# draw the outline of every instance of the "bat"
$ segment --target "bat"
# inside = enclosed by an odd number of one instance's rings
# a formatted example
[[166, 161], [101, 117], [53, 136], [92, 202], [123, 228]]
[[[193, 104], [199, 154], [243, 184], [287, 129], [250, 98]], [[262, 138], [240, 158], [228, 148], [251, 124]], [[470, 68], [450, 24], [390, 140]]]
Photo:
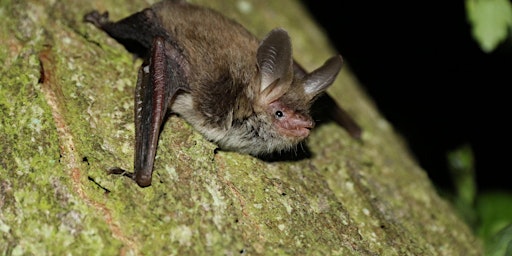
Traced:
[[153, 167], [161, 128], [168, 112], [179, 115], [207, 139], [215, 143], [223, 150], [259, 156], [292, 149], [307, 138], [315, 124], [310, 112], [312, 104], [320, 97], [330, 102], [332, 119], [346, 129], [353, 138], [360, 138], [361, 129], [350, 116], [327, 95], [322, 96], [335, 79], [343, 63], [340, 55], [332, 57], [316, 70], [308, 73], [293, 60], [291, 41], [287, 32], [280, 28], [273, 29], [261, 41], [241, 25], [213, 10], [177, 0], [166, 0], [116, 22], [109, 21], [108, 12], [92, 11], [84, 16], [84, 21], [91, 23], [124, 45], [126, 49], [144, 60], [138, 72], [138, 78], [135, 90], [135, 145], [134, 172], [129, 172], [117, 167], [110, 169], [112, 173], [123, 174], [133, 179], [140, 187], [151, 186]]

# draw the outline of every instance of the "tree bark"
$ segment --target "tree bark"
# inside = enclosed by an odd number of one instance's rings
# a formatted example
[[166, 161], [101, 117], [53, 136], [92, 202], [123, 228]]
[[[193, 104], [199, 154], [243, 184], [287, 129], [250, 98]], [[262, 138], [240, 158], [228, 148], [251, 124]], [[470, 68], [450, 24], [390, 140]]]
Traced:
[[[143, 189], [127, 178], [107, 175], [106, 170], [114, 165], [130, 169], [133, 163], [134, 128], [133, 121], [133, 92], [140, 60], [136, 60], [120, 45], [101, 31], [82, 21], [83, 14], [92, 10], [109, 11], [112, 19], [117, 20], [148, 6], [149, 2], [129, 0], [97, 1], [76, 1], [27, 0], [1, 2], [0, 11], [1, 66], [0, 89], [0, 251], [4, 255], [116, 255], [184, 255], [286, 254], [297, 255], [331, 254], [339, 255], [481, 255], [480, 244], [449, 204], [439, 197], [425, 173], [411, 156], [404, 142], [377, 110], [346, 66], [329, 92], [364, 128], [362, 142], [351, 139], [343, 129], [331, 123], [317, 127], [306, 144], [313, 155], [305, 160], [266, 162], [250, 156], [215, 150], [215, 146], [204, 139], [179, 117], [171, 116], [165, 126], [160, 140], [152, 186]], [[321, 65], [329, 57], [335, 54], [323, 33], [300, 4], [294, 0], [214, 1], [198, 0], [193, 3], [207, 5], [240, 22], [257, 35], [262, 36], [275, 27], [284, 27], [291, 34], [295, 59], [309, 70]]]

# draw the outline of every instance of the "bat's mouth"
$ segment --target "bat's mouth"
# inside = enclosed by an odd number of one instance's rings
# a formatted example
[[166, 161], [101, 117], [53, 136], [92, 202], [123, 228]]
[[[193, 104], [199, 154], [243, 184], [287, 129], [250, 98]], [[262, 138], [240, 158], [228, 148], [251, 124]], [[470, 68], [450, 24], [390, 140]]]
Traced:
[[311, 129], [314, 128], [314, 122], [310, 121], [304, 121], [300, 120], [302, 121], [296, 121], [291, 125], [285, 126], [281, 126], [279, 127], [282, 133], [286, 136], [297, 138], [299, 139], [303, 139], [309, 136]]

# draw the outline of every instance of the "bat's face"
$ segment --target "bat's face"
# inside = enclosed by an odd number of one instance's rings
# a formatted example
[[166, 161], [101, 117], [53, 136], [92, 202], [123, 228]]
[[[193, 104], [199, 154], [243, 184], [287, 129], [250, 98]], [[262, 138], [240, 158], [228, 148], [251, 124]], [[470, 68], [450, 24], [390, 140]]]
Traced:
[[309, 115], [301, 113], [286, 105], [278, 100], [268, 105], [267, 111], [267, 115], [271, 116], [272, 122], [275, 129], [281, 136], [288, 137], [292, 137], [292, 140], [302, 140], [306, 138], [309, 134], [310, 130], [314, 127], [314, 123], [312, 119]]

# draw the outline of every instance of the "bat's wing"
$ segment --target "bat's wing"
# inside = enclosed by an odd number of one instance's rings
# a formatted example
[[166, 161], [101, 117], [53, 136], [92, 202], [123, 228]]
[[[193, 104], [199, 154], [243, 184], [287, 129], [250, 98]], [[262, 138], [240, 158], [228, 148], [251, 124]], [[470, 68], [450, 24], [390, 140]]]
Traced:
[[320, 115], [326, 118], [335, 122], [346, 130], [353, 138], [357, 139], [361, 139], [362, 129], [349, 114], [340, 106], [336, 102], [329, 94], [325, 93], [315, 102], [314, 109], [317, 113], [322, 112]]
[[136, 134], [135, 149], [134, 174], [117, 167], [110, 169], [111, 173], [120, 174], [133, 178], [139, 186], [143, 187], [151, 185], [153, 167], [160, 131], [168, 108], [178, 91], [188, 91], [187, 76], [188, 65], [179, 47], [169, 38], [167, 34], [159, 24], [154, 12], [149, 8], [116, 22], [111, 22], [108, 18], [108, 13], [99, 14], [96, 10], [84, 16], [84, 20], [103, 30], [122, 44], [131, 52], [146, 59], [139, 70], [135, 94], [135, 130]]
[[127, 172], [119, 168], [110, 169], [112, 173], [123, 174], [132, 178], [136, 181], [139, 186], [144, 187], [151, 185], [153, 168], [161, 128], [168, 108], [175, 96], [180, 91], [188, 91], [188, 86], [186, 82], [186, 64], [182, 55], [174, 46], [160, 37], [155, 37], [148, 60], [145, 61], [139, 70], [139, 75], [135, 92], [135, 150], [134, 173]]
[[161, 27], [154, 11], [148, 8], [115, 22], [110, 21], [108, 11], [101, 14], [97, 11], [93, 11], [84, 15], [84, 21], [90, 23], [104, 31], [123, 45], [126, 49], [137, 57], [146, 58], [152, 46], [153, 40], [154, 37], [159, 36], [166, 37], [165, 30]]

